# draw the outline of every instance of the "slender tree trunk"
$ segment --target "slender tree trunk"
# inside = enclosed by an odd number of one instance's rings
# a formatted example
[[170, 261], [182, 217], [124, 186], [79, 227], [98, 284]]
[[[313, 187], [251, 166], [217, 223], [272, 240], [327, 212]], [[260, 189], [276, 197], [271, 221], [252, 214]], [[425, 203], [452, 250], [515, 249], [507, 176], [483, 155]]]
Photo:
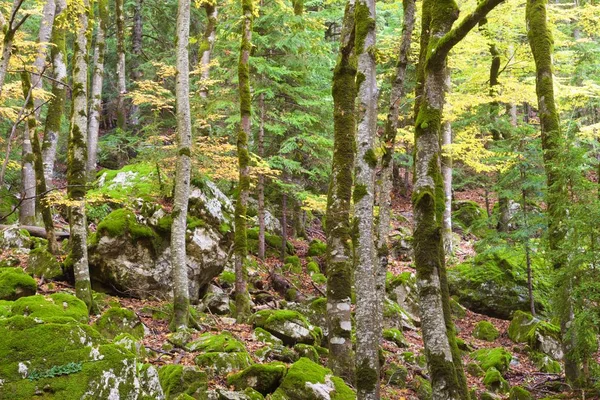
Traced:
[[354, 383], [354, 364], [351, 334], [352, 329], [351, 312], [351, 302], [353, 270], [353, 246], [351, 232], [350, 213], [355, 153], [355, 132], [356, 124], [355, 109], [356, 87], [356, 61], [354, 45], [355, 31], [354, 19], [355, 7], [355, 0], [347, 0], [340, 39], [340, 48], [336, 66], [334, 70], [332, 93], [334, 104], [334, 143], [331, 178], [328, 195], [325, 224], [325, 231], [327, 242], [326, 258], [327, 266], [327, 316], [329, 353], [328, 364], [334, 373], [350, 383]]
[[[524, 240], [526, 258], [527, 274], [528, 292], [530, 307], [530, 311], [533, 316], [537, 315], [536, 314], [535, 304], [533, 290], [533, 285], [532, 266], [531, 261], [529, 237], [528, 238], [527, 234]], [[523, 214], [523, 221], [524, 227], [527, 233], [529, 231], [529, 227], [527, 211], [527, 192], [523, 185], [526, 181], [526, 177], [525, 170], [523, 165], [521, 165], [520, 168], [521, 186], [522, 184], [521, 195], [521, 206]]]
[[379, 310], [376, 283], [377, 264], [374, 250], [374, 222], [373, 215], [375, 184], [375, 169], [377, 162], [374, 148], [377, 125], [377, 109], [378, 91], [377, 87], [375, 55], [372, 50], [376, 45], [376, 31], [375, 0], [357, 0], [355, 14], [355, 43], [357, 58], [357, 95], [358, 99], [357, 120], [357, 155], [356, 160], [354, 198], [356, 228], [354, 241], [356, 250], [355, 266], [356, 294], [356, 355], [357, 399], [362, 400], [379, 399], [380, 384], [379, 377], [379, 359], [378, 355], [381, 332], [377, 322]]
[[48, 187], [52, 186], [52, 181], [57, 145], [61, 127], [65, 103], [67, 75], [65, 37], [65, 27], [63, 26], [65, 15], [63, 12], [66, 8], [66, 2], [62, 1], [56, 1], [55, 23], [52, 31], [51, 42], [51, 55], [53, 72], [52, 97], [49, 104], [46, 118], [43, 142], [42, 147], [42, 154], [44, 170], [44, 176]]
[[127, 93], [126, 82], [126, 71], [125, 48], [125, 20], [123, 4], [123, 0], [115, 0], [116, 25], [117, 47], [117, 89], [118, 93], [117, 104], [117, 127], [124, 131], [127, 129], [127, 113], [125, 107], [125, 97]]
[[304, 10], [304, 0], [292, 0], [292, 4], [294, 9], [294, 13], [296, 16], [300, 16], [303, 14]]
[[88, 86], [88, 36], [88, 15], [90, 6], [88, 0], [84, 0], [83, 9], [77, 13], [78, 27], [73, 47], [73, 79], [71, 125], [69, 134], [68, 149], [67, 181], [68, 187], [67, 193], [72, 205], [70, 207], [71, 255], [74, 265], [76, 296], [85, 302], [90, 312], [96, 312], [96, 307], [93, 301], [88, 262], [87, 239], [87, 225], [85, 209], [87, 150], [87, 135], [88, 123], [87, 118], [88, 106], [87, 102]]
[[[40, 23], [40, 28], [38, 34], [38, 52], [34, 61], [34, 73], [30, 81], [33, 85], [35, 89], [41, 89], [43, 85], [43, 80], [40, 74], [42, 74], [46, 69], [47, 45], [50, 40], [53, 28], [56, 8], [55, 0], [46, 0], [42, 13], [42, 19]], [[39, 119], [41, 111], [41, 99], [34, 98], [34, 107], [36, 118]]]
[[[143, 0], [135, 0], [133, 18], [133, 24], [131, 40], [132, 45], [131, 50], [132, 59], [131, 62], [131, 78], [132, 82], [138, 82], [142, 77], [142, 72], [140, 68], [143, 44], [143, 18], [142, 14]], [[139, 123], [139, 108], [136, 104], [131, 104], [130, 115], [130, 119], [131, 123], [134, 127], [138, 127]]]
[[21, 192], [22, 200], [19, 212], [19, 222], [23, 225], [35, 225], [36, 219], [36, 209], [35, 205], [36, 201], [36, 189], [34, 165], [34, 156], [29, 125], [26, 123], [23, 132], [22, 154], [21, 187]]
[[200, 96], [205, 99], [208, 95], [208, 81], [210, 78], [210, 64], [212, 51], [216, 37], [216, 29], [218, 12], [217, 9], [216, 4], [211, 4], [207, 2], [203, 4], [207, 17], [207, 21], [202, 41], [200, 45], [200, 55], [202, 86], [200, 92]]
[[251, 103], [249, 58], [252, 45], [253, 0], [241, 0], [243, 14], [240, 53], [238, 68], [241, 125], [238, 131], [237, 147], [239, 170], [239, 184], [235, 210], [235, 238], [234, 242], [235, 254], [235, 296], [237, 320], [241, 322], [248, 320], [250, 310], [250, 301], [247, 289], [247, 275], [246, 262], [248, 250], [247, 245], [246, 219], [248, 195], [250, 185], [249, 166], [248, 138], [251, 133]]
[[[562, 149], [562, 137], [558, 113], [554, 97], [552, 56], [553, 48], [553, 39], [547, 24], [546, 13], [547, 0], [528, 0], [526, 8], [526, 18], [528, 30], [528, 36], [536, 67], [536, 86], [541, 130], [544, 165], [546, 172], [548, 191], [547, 195], [548, 215], [548, 233], [551, 262], [556, 270], [560, 271], [566, 267], [566, 260], [562, 247], [566, 234], [564, 226], [567, 215], [568, 196], [565, 182], [561, 177], [562, 166], [559, 160]], [[572, 277], [566, 277], [558, 289], [560, 294], [562, 306], [559, 311], [563, 341], [565, 372], [567, 380], [573, 384], [579, 385], [581, 377], [581, 367], [577, 360], [575, 344], [575, 332], [569, 329], [574, 319], [573, 301], [570, 296], [572, 281]]]
[[94, 68], [92, 77], [92, 81], [90, 101], [90, 109], [87, 150], [88, 151], [87, 172], [90, 182], [95, 179], [96, 166], [97, 162], [98, 138], [101, 114], [102, 114], [102, 94], [104, 71], [104, 61], [105, 47], [106, 27], [108, 19], [108, 0], [98, 0], [99, 21], [96, 36], [96, 40], [94, 52]]
[[[402, 34], [395, 74], [392, 83], [390, 98], [390, 104], [386, 122], [384, 134], [382, 138], [384, 152], [381, 158], [381, 173], [377, 189], [379, 196], [379, 218], [377, 243], [379, 264], [377, 275], [378, 308], [382, 311], [385, 297], [385, 287], [389, 253], [388, 237], [390, 228], [392, 181], [393, 157], [395, 145], [395, 139], [398, 127], [398, 121], [401, 103], [404, 97], [404, 83], [409, 60], [411, 41], [415, 22], [416, 0], [404, 0], [403, 5], [403, 23]], [[382, 317], [381, 311], [377, 317]], [[378, 324], [382, 323], [381, 319]]]
[[187, 216], [191, 169], [191, 143], [192, 137], [189, 94], [189, 61], [188, 56], [190, 13], [190, 0], [179, 0], [177, 19], [177, 78], [176, 85], [177, 107], [178, 155], [173, 212], [173, 221], [171, 233], [171, 244], [174, 302], [174, 314], [171, 328], [177, 330], [188, 327], [189, 305], [189, 292], [187, 268], [186, 241]]
[[[34, 112], [35, 108], [33, 99], [30, 95], [32, 88], [30, 75], [26, 72], [21, 72], [23, 94], [26, 102], [26, 111], [28, 115], [26, 132], [28, 130], [34, 162], [34, 181], [36, 191], [38, 196], [35, 203], [37, 209], [41, 214], [45, 228], [49, 251], [53, 254], [58, 254], [59, 248], [56, 239], [51, 209], [46, 200], [46, 184], [43, 172], [43, 166], [41, 150], [41, 146], [37, 129], [37, 120]], [[42, 77], [37, 75], [35, 79], [40, 80]]]
[[444, 200], [445, 206], [443, 216], [442, 231], [444, 251], [447, 256], [451, 256], [454, 252], [452, 240], [452, 157], [451, 153], [448, 153], [452, 144], [452, 131], [451, 122], [445, 121], [442, 125], [442, 147], [447, 149], [446, 152], [442, 151], [441, 163], [444, 192]]
[[417, 84], [415, 112], [415, 166], [414, 189], [412, 197], [415, 222], [414, 239], [415, 261], [424, 345], [432, 382], [433, 398], [437, 400], [455, 399], [466, 400], [470, 398], [459, 350], [456, 343], [455, 331], [450, 308], [442, 233], [443, 216], [445, 205], [443, 181], [441, 171], [440, 144], [447, 75], [447, 57], [450, 50], [465, 37], [468, 32], [502, 0], [485, 0], [479, 3], [474, 12], [466, 16], [455, 28], [451, 30], [459, 12], [457, 4], [452, 0], [424, 0], [422, 7], [422, 29], [419, 65], [417, 71]]
[[14, 37], [16, 32], [19, 28], [28, 18], [31, 14], [27, 14], [18, 21], [17, 20], [17, 14], [25, 0], [14, 0], [8, 20], [8, 25], [4, 24], [3, 25], [4, 36], [2, 44], [2, 50], [0, 58], [0, 97], [2, 94], [3, 86], [5, 81], [12, 53], [13, 43]]
[[[287, 193], [283, 190], [282, 197], [282, 202], [281, 225], [281, 234], [282, 242], [280, 250], [280, 256], [281, 262], [284, 262], [285, 260], [287, 250], [287, 246], [288, 230], [287, 231], [288, 223], [287, 217], [288, 211], [288, 200]], [[286, 182], [285, 169], [283, 175], [283, 179], [284, 183]]]
[[[263, 174], [259, 174], [257, 187], [258, 197], [258, 222], [259, 226], [258, 243], [258, 257], [263, 261], [265, 257], [265, 205], [264, 192], [265, 178]], [[260, 116], [260, 122], [257, 141], [258, 143], [258, 156], [262, 158], [264, 155], [264, 133], [265, 111], [264, 93], [261, 93], [259, 98]]]

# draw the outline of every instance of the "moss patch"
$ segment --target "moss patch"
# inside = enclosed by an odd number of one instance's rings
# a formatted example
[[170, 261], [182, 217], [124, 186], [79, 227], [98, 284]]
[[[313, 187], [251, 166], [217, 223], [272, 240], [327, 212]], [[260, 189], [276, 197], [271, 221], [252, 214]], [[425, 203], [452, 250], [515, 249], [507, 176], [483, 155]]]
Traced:
[[325, 254], [327, 247], [326, 243], [323, 242], [317, 239], [315, 239], [310, 242], [308, 251], [307, 255], [311, 257], [316, 256], [321, 256]]
[[4, 268], [0, 270], [0, 300], [15, 300], [19, 298], [35, 294], [37, 289], [37, 284], [35, 280], [24, 272], [21, 268]]
[[45, 246], [44, 246], [33, 249], [29, 254], [29, 257], [26, 269], [28, 273], [37, 277], [43, 277], [51, 280], [63, 277], [63, 271], [55, 256], [50, 253]]
[[48, 296], [37, 295], [21, 298], [14, 302], [11, 309], [12, 315], [21, 315], [43, 320], [51, 320], [57, 318], [71, 318], [75, 321], [85, 323], [88, 321], [88, 310], [86, 304], [81, 300], [72, 295], [65, 293], [55, 293]]
[[93, 324], [94, 328], [100, 332], [104, 336], [111, 339], [122, 333], [127, 333], [136, 338], [143, 338], [144, 334], [144, 329], [143, 325], [135, 313], [128, 309], [117, 307], [113, 307], [102, 314], [102, 316]]
[[481, 349], [471, 353], [471, 357], [478, 362], [484, 371], [494, 368], [501, 372], [504, 372], [508, 370], [510, 363], [512, 359], [512, 355], [508, 351], [501, 347], [489, 349]]
[[202, 399], [206, 398], [206, 393], [208, 386], [208, 379], [206, 373], [202, 372], [198, 367], [192, 367], [172, 364], [161, 367], [159, 371], [159, 375], [160, 383], [165, 395], [165, 399], [170, 399], [181, 398], [178, 396], [185, 395], [190, 396], [190, 398], [198, 399]]
[[234, 386], [236, 390], [242, 390], [249, 387], [259, 392], [263, 395], [269, 394], [275, 391], [281, 382], [287, 370], [287, 368], [285, 364], [278, 362], [263, 364], [254, 364], [238, 373], [228, 376], [227, 381], [228, 384]]
[[488, 341], [492, 342], [498, 338], [500, 334], [498, 330], [494, 326], [494, 325], [489, 322], [484, 320], [477, 323], [473, 332], [473, 336], [477, 339]]
[[238, 340], [234, 338], [232, 334], [228, 332], [223, 332], [220, 334], [216, 335], [209, 333], [202, 334], [194, 341], [187, 345], [187, 349], [190, 351], [215, 352], [222, 352], [226, 353], [235, 352], [242, 352], [246, 350], [244, 344]]

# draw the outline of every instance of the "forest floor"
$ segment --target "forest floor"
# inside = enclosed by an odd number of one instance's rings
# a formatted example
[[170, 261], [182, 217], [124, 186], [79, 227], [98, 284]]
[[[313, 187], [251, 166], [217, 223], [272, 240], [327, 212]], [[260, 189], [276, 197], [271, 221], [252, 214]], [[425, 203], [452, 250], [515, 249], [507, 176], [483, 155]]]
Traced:
[[[564, 380], [561, 374], [540, 373], [536, 367], [526, 354], [525, 345], [512, 343], [507, 334], [509, 321], [489, 317], [466, 310], [466, 316], [455, 319], [458, 334], [473, 350], [484, 348], [504, 347], [513, 354], [513, 360], [505, 376], [511, 386], [518, 385], [528, 389], [536, 399], [558, 394], [546, 390], [547, 382], [555, 382], [560, 385]], [[119, 303], [123, 307], [133, 310], [144, 324], [147, 329], [143, 343], [151, 354], [145, 361], [158, 366], [168, 364], [194, 365], [194, 358], [196, 354], [179, 349], [165, 351], [163, 346], [168, 342], [168, 320], [155, 317], [156, 313], [168, 308], [166, 302], [107, 296], [104, 303], [109, 304]], [[202, 333], [228, 331], [244, 343], [250, 355], [258, 362], [254, 353], [266, 344], [253, 337], [253, 326], [246, 324], [238, 324], [232, 317], [209, 314], [199, 322], [205, 331], [194, 334], [194, 339]], [[419, 330], [404, 330], [408, 347], [399, 347], [392, 342], [384, 341], [384, 348], [386, 352], [386, 363], [395, 362], [407, 366], [409, 371], [407, 383], [411, 382], [417, 374], [427, 379], [426, 371], [417, 365], [407, 365], [403, 360], [402, 353], [411, 352], [417, 355], [423, 353], [423, 343]], [[304, 240], [292, 240], [303, 266], [303, 272], [297, 276], [295, 281], [301, 283], [297, 288], [300, 293], [307, 297], [323, 296], [326, 290], [325, 285], [318, 285], [313, 282], [306, 270], [308, 242]], [[476, 324], [484, 319], [490, 322], [500, 331], [500, 336], [491, 343], [473, 338], [472, 333]], [[409, 388], [401, 389], [388, 384], [384, 379], [382, 383], [382, 398], [391, 400], [410, 399], [417, 399], [415, 391]], [[42, 282], [38, 280], [40, 295], [63, 291], [74, 293], [74, 288], [66, 282]], [[404, 224], [411, 225], [412, 213], [409, 198], [400, 198], [395, 200], [393, 207], [395, 212], [407, 218]], [[278, 271], [282, 265], [278, 259], [271, 258], [266, 260], [255, 273], [260, 275], [261, 280], [268, 282], [270, 271]], [[473, 245], [474, 237], [464, 237], [456, 253], [460, 262], [474, 254]], [[395, 274], [407, 271], [415, 272], [409, 261], [391, 260], [389, 270]], [[486, 391], [481, 378], [467, 374], [470, 388], [477, 388], [479, 392]], [[475, 192], [459, 194], [459, 197], [473, 200], [485, 206], [482, 194]], [[228, 387], [224, 377], [218, 377], [209, 382], [209, 388]], [[273, 309], [283, 299], [279, 294], [265, 285], [274, 298]], [[565, 386], [560, 398], [583, 398], [579, 395], [569, 392]], [[323, 239], [323, 234], [317, 229], [311, 230], [313, 236]], [[472, 361], [465, 352], [463, 358], [464, 366]], [[21, 255], [22, 261], [21, 265], [26, 266], [27, 256]], [[92, 324], [97, 317], [92, 317], [89, 324]]]

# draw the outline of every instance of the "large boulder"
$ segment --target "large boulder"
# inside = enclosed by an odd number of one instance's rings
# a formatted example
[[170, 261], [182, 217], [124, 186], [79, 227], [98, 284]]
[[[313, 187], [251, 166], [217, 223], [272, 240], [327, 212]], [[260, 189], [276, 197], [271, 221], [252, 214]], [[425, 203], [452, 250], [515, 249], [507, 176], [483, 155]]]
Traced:
[[16, 225], [10, 225], [0, 229], [0, 250], [11, 249], [17, 249], [25, 253], [29, 252], [31, 245], [31, 239], [29, 233], [23, 229], [21, 229]]
[[484, 230], [483, 224], [487, 217], [487, 212], [474, 201], [466, 200], [459, 200], [452, 202], [452, 220], [453, 224], [457, 225], [474, 233], [478, 234], [483, 228]]
[[103, 399], [164, 399], [156, 370], [151, 366], [140, 362], [135, 355], [118, 345], [112, 344], [105, 339], [93, 328], [70, 317], [53, 316], [37, 317], [17, 315], [4, 319], [0, 319], [0, 360], [0, 399], [11, 399], [52, 398], [70, 400], [86, 398]]
[[187, 366], [171, 364], [160, 367], [159, 373], [160, 381], [166, 400], [179, 398], [184, 394], [192, 398], [205, 400], [207, 398], [208, 380], [207, 375], [196, 366]]
[[193, 352], [200, 351], [201, 353], [196, 356], [194, 360], [196, 364], [211, 376], [209, 377], [220, 376], [249, 367], [253, 363], [242, 342], [236, 339], [228, 332], [225, 331], [220, 334], [216, 335], [209, 333], [202, 334], [196, 340], [188, 343], [186, 349]]
[[253, 314], [253, 321], [254, 327], [260, 327], [282, 340], [284, 344], [292, 346], [298, 343], [311, 344], [319, 344], [322, 337], [322, 333], [320, 329], [310, 324], [304, 315], [296, 311], [286, 310], [263, 310]]
[[516, 311], [508, 328], [508, 335], [510, 339], [517, 343], [528, 343], [533, 350], [541, 352], [551, 357], [556, 360], [561, 360], [563, 357], [563, 352], [561, 344], [560, 331], [560, 327], [539, 319], [526, 312]]
[[[90, 249], [90, 269], [93, 282], [111, 290], [134, 297], [169, 299], [172, 295], [170, 233], [172, 217], [156, 203], [146, 202], [143, 197], [132, 202], [142, 214], [138, 215], [127, 209], [118, 209], [109, 214], [98, 226], [96, 234], [92, 237]], [[232, 242], [231, 230], [233, 207], [228, 198], [210, 181], [202, 182], [202, 188], [192, 187], [189, 204], [187, 242], [187, 264], [190, 299], [195, 304], [202, 295], [210, 281], [221, 273], [230, 259]], [[117, 174], [110, 181], [105, 172], [98, 181], [107, 190], [111, 187], [110, 192], [129, 189], [127, 176], [135, 181], [131, 184], [136, 188], [136, 182], [146, 182], [137, 176], [140, 172], [124, 171], [121, 175]]]
[[0, 300], [15, 300], [21, 297], [30, 296], [36, 293], [37, 288], [37, 284], [35, 280], [24, 272], [20, 267], [12, 268], [0, 268]]
[[60, 264], [55, 256], [49, 252], [46, 246], [40, 246], [30, 251], [28, 260], [26, 270], [31, 275], [49, 280], [59, 279], [64, 277], [64, 272]]
[[[525, 252], [519, 248], [506, 245], [493, 248], [479, 254], [472, 260], [448, 269], [448, 281], [451, 294], [455, 295], [460, 304], [475, 312], [497, 318], [509, 319], [515, 310], [530, 310], [527, 280], [527, 270]], [[534, 280], [534, 296], [536, 303], [536, 309], [545, 309], [551, 288], [548, 279], [550, 273], [540, 257], [535, 256], [531, 258]]]
[[268, 394], [272, 393], [277, 389], [286, 373], [287, 369], [286, 365], [280, 362], [272, 362], [274, 363], [262, 364], [254, 364], [238, 373], [227, 376], [227, 383], [232, 386], [234, 386], [236, 390], [243, 390], [250, 387], [265, 396]]
[[271, 396], [271, 400], [352, 400], [356, 398], [354, 391], [346, 385], [342, 379], [334, 376], [330, 370], [318, 364], [311, 361], [307, 358], [301, 358], [293, 364], [292, 364], [279, 387]]
[[386, 291], [389, 298], [397, 303], [404, 311], [412, 321], [418, 325], [420, 322], [420, 312], [418, 304], [418, 297], [416, 281], [416, 277], [414, 273], [408, 272], [404, 272], [398, 275], [394, 275], [388, 271], [386, 281]]

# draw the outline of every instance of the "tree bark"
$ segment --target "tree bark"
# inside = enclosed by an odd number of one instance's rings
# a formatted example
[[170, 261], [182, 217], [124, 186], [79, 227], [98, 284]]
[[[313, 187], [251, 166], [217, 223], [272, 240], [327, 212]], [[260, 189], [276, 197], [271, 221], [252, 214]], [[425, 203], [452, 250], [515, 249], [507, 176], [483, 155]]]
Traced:
[[377, 263], [375, 257], [374, 219], [373, 215], [375, 184], [375, 170], [377, 159], [374, 149], [374, 143], [377, 127], [377, 106], [378, 92], [376, 78], [376, 67], [374, 49], [376, 45], [376, 29], [375, 0], [357, 0], [355, 12], [355, 49], [357, 56], [357, 95], [358, 99], [357, 120], [357, 153], [355, 171], [354, 205], [355, 209], [355, 235], [354, 239], [356, 251], [355, 266], [356, 310], [356, 355], [357, 399], [362, 400], [380, 399], [379, 360], [378, 354], [381, 331], [377, 323], [379, 310], [376, 282]]
[[207, 98], [208, 94], [208, 87], [207, 83], [210, 78], [210, 64], [212, 51], [216, 37], [216, 28], [218, 12], [216, 5], [206, 2], [202, 5], [206, 12], [207, 17], [207, 21], [202, 41], [199, 48], [200, 53], [201, 73], [202, 84], [200, 92], [200, 96], [203, 98]]
[[[528, 37], [536, 68], [536, 88], [540, 121], [544, 164], [547, 181], [548, 237], [550, 250], [549, 254], [555, 270], [560, 271], [566, 267], [566, 258], [561, 248], [566, 236], [565, 228], [566, 224], [568, 198], [566, 184], [561, 176], [562, 165], [559, 160], [562, 149], [562, 137], [558, 113], [554, 97], [552, 51], [553, 53], [553, 39], [547, 24], [546, 13], [547, 0], [528, 0], [526, 7], [526, 18], [528, 30]], [[566, 277], [558, 289], [560, 294], [561, 306], [559, 312], [563, 342], [565, 369], [565, 375], [568, 381], [576, 385], [581, 383], [581, 367], [577, 360], [575, 344], [575, 334], [569, 327], [573, 325], [574, 313], [572, 300], [570, 296], [572, 281], [571, 277]]]
[[102, 95], [104, 71], [104, 63], [106, 28], [108, 20], [108, 0], [98, 0], [99, 21], [96, 36], [96, 40], [94, 52], [94, 68], [92, 77], [92, 81], [90, 101], [90, 111], [87, 149], [88, 153], [87, 172], [90, 182], [95, 179], [96, 166], [97, 162], [98, 138], [101, 114], [102, 114]]
[[[21, 72], [23, 94], [26, 101], [26, 109], [28, 114], [27, 127], [26, 131], [28, 131], [31, 145], [34, 164], [34, 182], [37, 195], [35, 203], [37, 210], [41, 213], [46, 232], [46, 237], [48, 241], [48, 249], [52, 254], [56, 254], [60, 251], [56, 240], [51, 208], [46, 200], [47, 189], [44, 174], [40, 140], [37, 130], [38, 125], [35, 111], [34, 100], [30, 95], [32, 88], [31, 78], [28, 72]], [[41, 76], [37, 75], [35, 80], [42, 80]]]
[[173, 210], [173, 222], [171, 230], [171, 250], [173, 270], [174, 312], [172, 324], [172, 328], [176, 330], [187, 328], [189, 315], [189, 292], [187, 268], [186, 241], [187, 215], [190, 186], [192, 133], [191, 122], [189, 92], [189, 61], [188, 56], [190, 13], [190, 0], [179, 0], [177, 19], [177, 73], [176, 90], [177, 112], [178, 152]]
[[[259, 226], [258, 243], [258, 257], [263, 261], [265, 257], [265, 205], [264, 192], [265, 178], [263, 174], [259, 174], [257, 187], [258, 197], [258, 222]], [[260, 116], [260, 122], [257, 141], [258, 146], [258, 156], [262, 158], [264, 157], [264, 133], [265, 111], [264, 93], [261, 93], [259, 98]]]
[[65, 103], [67, 75], [65, 37], [65, 28], [62, 24], [65, 17], [63, 12], [66, 8], [66, 2], [62, 1], [56, 1], [55, 20], [51, 38], [51, 55], [53, 74], [52, 92], [53, 96], [49, 104], [46, 118], [43, 142], [42, 147], [42, 154], [44, 170], [44, 176], [48, 187], [52, 187], [52, 181], [57, 145], [61, 127]]
[[[452, 240], [452, 158], [451, 154], [442, 152], [441, 163], [444, 191], [444, 200], [445, 206], [443, 216], [442, 231], [444, 251], [447, 256], [451, 256], [454, 252]], [[452, 143], [452, 128], [450, 122], [447, 121], [442, 124], [442, 146], [449, 150]]]
[[[41, 74], [46, 70], [47, 46], [50, 40], [53, 28], [56, 6], [55, 0], [46, 0], [42, 13], [42, 17], [38, 34], [38, 52], [34, 61], [34, 73], [30, 81], [34, 88], [35, 89], [41, 89], [43, 85]], [[41, 111], [41, 99], [34, 98], [34, 107], [36, 119], [39, 119]]]
[[87, 179], [86, 169], [87, 161], [87, 129], [88, 60], [88, 15], [90, 6], [88, 0], [84, 0], [82, 10], [77, 13], [78, 28], [73, 45], [73, 78], [72, 105], [68, 149], [67, 181], [68, 187], [67, 194], [72, 204], [70, 208], [71, 255], [74, 265], [76, 296], [85, 302], [90, 312], [95, 312], [96, 308], [92, 295], [88, 262], [87, 239], [87, 225], [85, 209], [85, 199]]
[[[138, 82], [142, 77], [142, 72], [140, 68], [143, 44], [143, 16], [142, 14], [143, 0], [135, 0], [133, 18], [133, 24], [131, 40], [132, 45], [131, 50], [132, 59], [131, 60], [131, 78], [132, 82]], [[136, 104], [131, 104], [130, 113], [130, 117], [131, 125], [135, 127], [139, 126], [139, 108]]]
[[22, 201], [20, 206], [19, 219], [20, 224], [25, 225], [35, 225], [36, 219], [36, 209], [35, 205], [36, 201], [36, 189], [34, 165], [34, 156], [29, 125], [26, 123], [23, 132], [22, 154], [21, 187], [21, 191]]
[[[287, 249], [287, 245], [288, 229], [287, 231], [288, 223], [287, 217], [288, 211], [288, 199], [287, 194], [283, 188], [282, 191], [282, 195], [281, 230], [281, 235], [282, 241], [280, 251], [280, 259], [283, 264], [285, 260]], [[284, 168], [283, 177], [283, 182], [286, 183], [286, 176]]]
[[249, 58], [252, 46], [251, 41], [252, 36], [253, 0], [241, 0], [242, 10], [242, 30], [238, 71], [241, 125], [238, 131], [237, 146], [239, 173], [238, 193], [236, 201], [234, 222], [235, 226], [235, 237], [234, 241], [235, 257], [235, 289], [236, 315], [238, 322], [243, 322], [248, 319], [250, 312], [250, 301], [247, 289], [247, 275], [246, 262], [248, 250], [247, 245], [246, 219], [248, 195], [250, 186], [248, 138], [251, 133], [251, 103]]
[[455, 28], [451, 29], [458, 16], [459, 8], [453, 0], [424, 0], [422, 7], [422, 29], [419, 65], [417, 71], [417, 82], [415, 112], [415, 166], [414, 189], [412, 197], [415, 222], [414, 247], [424, 346], [432, 382], [433, 399], [470, 399], [459, 350], [456, 343], [455, 330], [451, 314], [443, 245], [442, 226], [445, 203], [440, 154], [440, 141], [447, 75], [447, 57], [450, 50], [465, 37], [468, 32], [502, 0], [485, 0], [479, 3], [474, 12], [466, 16]]
[[123, 0], [115, 0], [116, 25], [117, 49], [117, 89], [118, 93], [117, 104], [117, 127], [124, 131], [127, 129], [127, 113], [125, 109], [125, 97], [127, 93], [126, 82], [126, 70], [125, 47], [125, 20], [123, 4]]
[[[392, 181], [393, 157], [401, 102], [404, 97], [404, 86], [406, 71], [409, 61], [410, 49], [415, 22], [416, 0], [404, 0], [403, 5], [403, 23], [402, 34], [395, 74], [392, 83], [389, 108], [384, 133], [382, 139], [384, 152], [381, 158], [381, 170], [377, 188], [379, 201], [379, 217], [377, 243], [379, 266], [377, 273], [378, 308], [382, 311], [385, 298], [385, 289], [389, 252], [389, 242], [388, 237], [390, 228]], [[382, 324], [380, 311], [378, 324]]]
[[331, 179], [329, 188], [325, 222], [325, 231], [327, 243], [326, 255], [327, 275], [327, 317], [329, 354], [328, 365], [335, 374], [350, 383], [354, 383], [354, 364], [351, 334], [352, 329], [351, 312], [351, 298], [353, 281], [353, 246], [351, 232], [350, 213], [355, 152], [355, 135], [356, 121], [355, 110], [356, 88], [356, 61], [354, 45], [355, 29], [354, 19], [355, 7], [355, 0], [348, 0], [345, 10], [340, 40], [339, 54], [333, 76], [332, 94], [334, 103], [334, 140]]

